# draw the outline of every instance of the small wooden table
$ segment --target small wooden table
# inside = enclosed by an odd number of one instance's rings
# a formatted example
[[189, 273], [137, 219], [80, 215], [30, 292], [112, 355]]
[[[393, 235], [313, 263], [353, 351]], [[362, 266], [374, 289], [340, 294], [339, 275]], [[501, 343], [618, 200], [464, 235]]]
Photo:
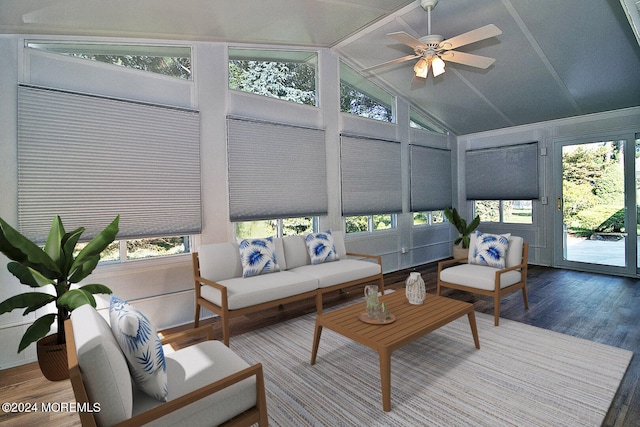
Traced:
[[396, 319], [393, 323], [380, 325], [366, 323], [358, 319], [359, 315], [366, 310], [365, 302], [362, 302], [319, 315], [316, 318], [311, 364], [315, 364], [322, 328], [325, 327], [377, 351], [379, 355], [383, 408], [387, 412], [391, 410], [391, 352], [467, 314], [476, 348], [480, 348], [475, 317], [474, 308], [472, 304], [444, 297], [428, 294], [422, 305], [413, 305], [409, 303], [403, 291], [397, 291], [380, 297], [380, 301], [385, 303], [387, 308], [391, 314], [395, 315]]

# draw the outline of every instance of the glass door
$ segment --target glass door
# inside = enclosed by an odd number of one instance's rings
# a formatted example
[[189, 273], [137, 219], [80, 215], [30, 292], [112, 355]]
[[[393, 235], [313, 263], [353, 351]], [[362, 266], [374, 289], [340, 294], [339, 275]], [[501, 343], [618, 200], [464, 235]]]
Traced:
[[636, 260], [637, 243], [636, 183], [640, 178], [636, 176], [636, 154], [640, 146], [636, 138], [635, 144], [628, 144], [634, 139], [619, 135], [587, 141], [581, 140], [556, 141], [554, 148], [554, 169], [556, 178], [556, 237], [554, 262], [558, 266], [614, 274], [632, 275], [640, 265], [640, 261]]

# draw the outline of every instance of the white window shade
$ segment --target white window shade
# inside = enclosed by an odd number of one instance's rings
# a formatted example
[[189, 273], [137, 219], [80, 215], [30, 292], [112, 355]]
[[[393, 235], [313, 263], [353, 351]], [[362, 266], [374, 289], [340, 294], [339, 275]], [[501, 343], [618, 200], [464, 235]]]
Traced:
[[468, 200], [528, 200], [537, 199], [539, 195], [538, 172], [538, 144], [535, 142], [504, 147], [466, 151], [465, 157], [466, 179], [466, 196]]
[[231, 221], [248, 221], [277, 218], [326, 215], [328, 207], [325, 136], [324, 130], [228, 116], [227, 121], [228, 145], [229, 207]]
[[400, 143], [396, 142], [342, 134], [341, 139], [341, 175], [342, 197], [342, 211], [344, 216], [350, 216], [389, 213], [398, 213], [402, 211], [401, 149]]
[[452, 205], [451, 155], [451, 151], [442, 149], [432, 148], [413, 144], [409, 145], [410, 161], [410, 185], [411, 211], [415, 212], [441, 210]]
[[118, 238], [129, 238], [195, 234], [201, 231], [199, 113], [195, 111], [21, 85], [18, 100], [18, 202], [20, 231], [30, 238], [41, 242], [45, 240], [54, 216], [59, 214], [68, 232], [80, 226], [87, 228], [82, 239], [94, 237], [119, 214], [121, 218]]

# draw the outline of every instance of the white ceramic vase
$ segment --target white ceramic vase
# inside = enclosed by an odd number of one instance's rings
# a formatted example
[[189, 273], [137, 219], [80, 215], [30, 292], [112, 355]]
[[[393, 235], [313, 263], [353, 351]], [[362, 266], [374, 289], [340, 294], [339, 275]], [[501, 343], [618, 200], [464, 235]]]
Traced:
[[406, 296], [408, 300], [411, 304], [417, 305], [421, 305], [426, 297], [426, 293], [425, 284], [419, 272], [411, 272], [409, 276], [406, 281]]

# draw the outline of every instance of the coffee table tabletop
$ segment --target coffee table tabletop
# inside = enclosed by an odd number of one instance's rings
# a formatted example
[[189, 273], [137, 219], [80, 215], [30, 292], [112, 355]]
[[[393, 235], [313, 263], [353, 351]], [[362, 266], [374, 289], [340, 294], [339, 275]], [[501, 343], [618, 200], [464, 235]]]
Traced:
[[391, 314], [395, 315], [395, 321], [387, 324], [371, 324], [363, 322], [358, 318], [360, 314], [366, 311], [366, 302], [361, 302], [329, 312], [318, 315], [316, 319], [311, 360], [311, 365], [315, 364], [321, 336], [322, 328], [325, 327], [377, 351], [379, 355], [383, 406], [384, 411], [391, 411], [390, 381], [391, 375], [391, 352], [467, 314], [476, 349], [480, 348], [473, 304], [435, 295], [428, 294], [422, 305], [413, 305], [409, 303], [403, 291], [396, 291], [380, 297], [380, 301], [384, 303]]

